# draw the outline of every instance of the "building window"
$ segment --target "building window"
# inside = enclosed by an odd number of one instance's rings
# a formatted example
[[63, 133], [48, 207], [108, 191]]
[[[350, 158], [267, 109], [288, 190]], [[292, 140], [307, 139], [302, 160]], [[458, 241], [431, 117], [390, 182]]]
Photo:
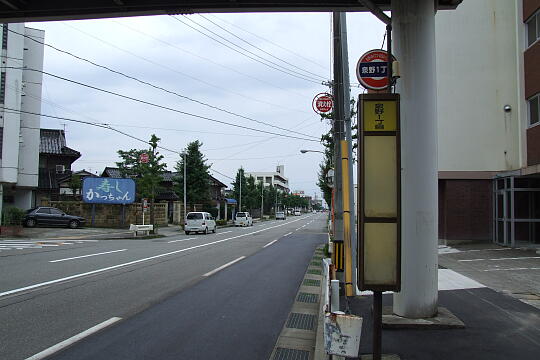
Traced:
[[8, 33], [8, 24], [6, 23], [4, 23], [2, 27], [2, 49], [7, 49]]
[[529, 116], [529, 125], [533, 125], [537, 124], [540, 120], [540, 94], [538, 94], [532, 98], [528, 100]]
[[527, 46], [531, 46], [536, 40], [540, 38], [540, 12], [538, 12], [532, 16], [526, 21], [527, 31]]

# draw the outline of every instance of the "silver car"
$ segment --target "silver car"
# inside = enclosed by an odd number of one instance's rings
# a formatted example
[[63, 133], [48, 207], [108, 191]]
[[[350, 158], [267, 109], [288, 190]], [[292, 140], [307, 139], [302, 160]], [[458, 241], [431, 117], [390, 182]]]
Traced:
[[275, 217], [276, 220], [286, 220], [286, 217], [285, 212], [276, 212]]

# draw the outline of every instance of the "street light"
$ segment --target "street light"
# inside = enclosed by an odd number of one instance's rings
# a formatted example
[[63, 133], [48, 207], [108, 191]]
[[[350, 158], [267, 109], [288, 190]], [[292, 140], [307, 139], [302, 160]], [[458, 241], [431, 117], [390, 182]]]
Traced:
[[301, 149], [300, 151], [301, 153], [314, 152], [323, 153], [324, 155], [324, 152], [323, 151], [315, 150]]

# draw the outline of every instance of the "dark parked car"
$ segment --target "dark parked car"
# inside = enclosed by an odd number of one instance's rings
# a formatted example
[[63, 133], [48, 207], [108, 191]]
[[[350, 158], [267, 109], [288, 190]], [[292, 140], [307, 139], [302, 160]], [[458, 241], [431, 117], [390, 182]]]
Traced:
[[27, 211], [23, 219], [23, 224], [28, 227], [33, 227], [37, 225], [50, 226], [65, 226], [74, 229], [85, 224], [85, 218], [77, 216], [69, 215], [58, 209], [53, 207], [37, 207]]

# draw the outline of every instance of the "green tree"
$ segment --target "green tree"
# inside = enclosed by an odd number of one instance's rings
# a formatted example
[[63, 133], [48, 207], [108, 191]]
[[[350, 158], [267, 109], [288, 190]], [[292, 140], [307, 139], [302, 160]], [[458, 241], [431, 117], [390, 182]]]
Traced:
[[[332, 188], [328, 185], [326, 177], [328, 171], [333, 167], [335, 156], [334, 146], [335, 145], [332, 128], [326, 134], [321, 135], [321, 143], [324, 147], [324, 157], [319, 165], [318, 178], [317, 184], [322, 191], [324, 199], [329, 206], [331, 206], [332, 192]], [[354, 98], [350, 98], [350, 117], [352, 122], [353, 160], [354, 161], [357, 148], [357, 131], [358, 127], [356, 123], [356, 102]], [[328, 121], [332, 126], [333, 120], [333, 112], [326, 114], [321, 114], [321, 121]]]
[[[244, 169], [241, 167], [237, 172], [235, 179], [233, 183], [233, 196], [236, 200], [238, 204], [238, 211], [242, 211], [245, 206], [246, 191], [247, 187]], [[240, 199], [240, 194], [242, 191], [241, 195], [242, 199]], [[241, 210], [240, 205], [242, 208]]]
[[[210, 176], [209, 172], [210, 166], [206, 164], [206, 160], [200, 149], [203, 145], [199, 140], [188, 143], [186, 150], [186, 194], [188, 204], [207, 204], [210, 200]], [[174, 178], [176, 192], [183, 200], [184, 192], [184, 158], [182, 155], [175, 166], [178, 176]]]
[[82, 186], [82, 180], [80, 175], [72, 175], [69, 182], [69, 187], [71, 190], [73, 195], [73, 199], [76, 199], [77, 193], [81, 191], [80, 190]]
[[[137, 194], [139, 198], [150, 198], [150, 222], [154, 225], [154, 203], [157, 192], [159, 190], [163, 172], [166, 170], [166, 164], [162, 162], [164, 157], [156, 150], [161, 139], [152, 133], [149, 143], [150, 149], [132, 149], [128, 151], [118, 150], [118, 154], [122, 161], [116, 163], [122, 176], [132, 178], [136, 181], [137, 189]], [[140, 157], [143, 153], [148, 155], [148, 162], [144, 163], [140, 161]]]
[[[251, 211], [256, 208], [260, 208], [260, 189], [257, 185], [253, 176], [249, 176], [246, 180], [246, 189], [242, 188], [243, 195], [245, 203], [244, 207]], [[245, 195], [243, 194], [245, 189]]]

